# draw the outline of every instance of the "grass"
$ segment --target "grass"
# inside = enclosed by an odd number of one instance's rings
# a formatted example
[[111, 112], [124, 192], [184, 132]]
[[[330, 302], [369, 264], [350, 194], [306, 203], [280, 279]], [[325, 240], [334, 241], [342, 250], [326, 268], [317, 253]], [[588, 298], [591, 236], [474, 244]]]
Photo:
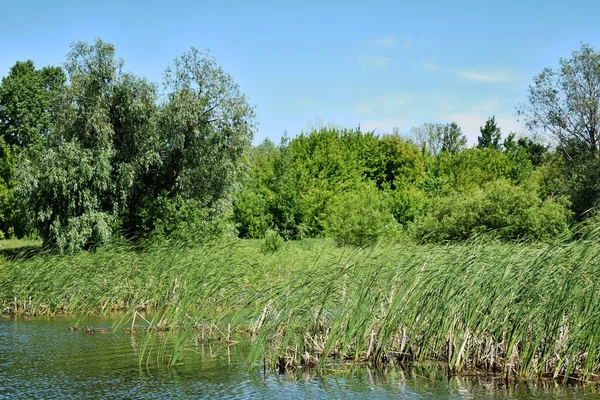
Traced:
[[549, 244], [499, 243], [481, 239], [450, 245], [383, 244], [367, 249], [337, 248], [331, 241], [311, 240], [286, 244], [280, 252], [263, 253], [259, 241], [241, 241], [194, 247], [158, 247], [142, 252], [120, 247], [67, 256], [40, 254], [35, 257], [5, 261], [0, 268], [0, 305], [2, 312], [20, 314], [85, 313], [127, 310], [120, 322], [123, 327], [145, 310], [155, 311], [148, 323], [151, 329], [167, 330], [176, 343], [169, 362], [177, 362], [178, 354], [190, 339], [203, 340], [218, 338], [233, 343], [231, 334], [243, 331], [252, 335], [252, 347], [248, 360], [251, 365], [262, 365], [263, 361], [283, 369], [304, 366], [323, 367], [334, 358], [348, 364], [366, 362], [383, 365], [433, 359], [446, 363], [449, 372], [459, 373], [476, 368], [504, 375], [507, 379], [542, 377], [594, 380], [600, 371], [600, 258], [600, 244], [596, 238], [572, 242], [557, 240]]
[[0, 240], [0, 261], [9, 259], [18, 258], [22, 259], [27, 257], [31, 257], [40, 252], [42, 243], [41, 240], [21, 239], [9, 239], [5, 240]]

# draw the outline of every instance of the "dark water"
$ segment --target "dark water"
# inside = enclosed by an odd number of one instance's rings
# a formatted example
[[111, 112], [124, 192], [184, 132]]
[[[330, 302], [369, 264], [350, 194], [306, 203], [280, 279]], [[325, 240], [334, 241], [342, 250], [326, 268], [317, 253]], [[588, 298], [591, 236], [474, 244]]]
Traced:
[[[139, 365], [139, 352], [144, 340], [144, 334], [127, 334], [122, 332], [91, 335], [81, 331], [71, 332], [67, 327], [75, 325], [75, 320], [66, 318], [0, 319], [0, 398], [48, 399], [53, 398], [109, 398], [128, 399], [188, 398], [317, 399], [322, 398], [345, 399], [405, 398], [410, 399], [483, 399], [539, 399], [600, 398], [598, 387], [591, 386], [564, 386], [547, 382], [541, 382], [506, 386], [501, 379], [455, 377], [448, 380], [442, 367], [433, 365], [417, 366], [404, 370], [396, 368], [383, 372], [364, 367], [356, 368], [352, 372], [334, 371], [319, 377], [310, 374], [282, 375], [273, 372], [249, 371], [243, 361], [249, 346], [242, 344], [232, 346], [229, 352], [224, 344], [202, 345], [190, 344], [182, 364], [172, 370], [152, 361]], [[111, 321], [105, 317], [83, 320], [79, 325], [110, 329]], [[165, 340], [154, 333], [150, 341], [157, 346]]]

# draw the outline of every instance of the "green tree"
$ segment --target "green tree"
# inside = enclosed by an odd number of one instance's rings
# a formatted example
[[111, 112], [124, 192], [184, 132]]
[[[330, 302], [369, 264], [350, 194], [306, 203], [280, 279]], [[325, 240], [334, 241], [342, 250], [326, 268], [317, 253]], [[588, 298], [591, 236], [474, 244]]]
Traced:
[[272, 210], [275, 194], [273, 185], [275, 181], [275, 166], [280, 156], [280, 148], [267, 139], [257, 146], [249, 148], [246, 152], [244, 162], [248, 167], [248, 171], [243, 183], [243, 188], [236, 197], [234, 203], [234, 220], [238, 229], [240, 237], [262, 238], [270, 228], [274, 227], [274, 220]]
[[487, 120], [484, 126], [480, 128], [480, 134], [481, 134], [478, 138], [478, 148], [485, 149], [491, 149], [500, 150], [500, 146], [501, 132], [500, 128], [496, 125], [495, 115]]
[[[568, 148], [572, 145], [577, 145], [593, 156], [597, 156], [600, 149], [599, 145], [600, 117], [600, 53], [588, 45], [582, 44], [579, 50], [573, 52], [570, 59], [561, 59], [559, 70], [547, 68], [534, 78], [534, 83], [529, 88], [529, 103], [521, 106], [519, 110], [520, 117], [533, 130], [541, 130], [549, 133], [555, 137], [562, 147]], [[571, 162], [576, 161], [568, 157], [566, 149], [567, 161]]]
[[576, 215], [581, 218], [591, 208], [597, 205], [600, 197], [600, 175], [596, 172], [600, 166], [600, 53], [590, 46], [583, 43], [578, 50], [573, 51], [570, 59], [561, 59], [559, 68], [555, 70], [547, 68], [534, 78], [534, 82], [529, 89], [528, 103], [522, 105], [519, 110], [519, 116], [531, 130], [550, 134], [558, 142], [558, 151], [565, 161], [564, 175], [566, 191], [571, 197]]
[[17, 192], [28, 204], [32, 219], [39, 234], [43, 239], [46, 246], [56, 248], [64, 252], [71, 252], [101, 244], [107, 242], [113, 236], [117, 215], [111, 207], [106, 207], [106, 199], [113, 195], [114, 185], [111, 165], [112, 151], [97, 151], [85, 148], [78, 142], [66, 141], [58, 145], [39, 152], [22, 163], [17, 172], [18, 181]]
[[548, 146], [545, 145], [537, 141], [527, 137], [523, 137], [518, 139], [517, 144], [519, 149], [523, 149], [527, 154], [532, 163], [535, 167], [542, 165], [547, 154], [549, 150]]
[[[232, 211], [232, 195], [240, 190], [239, 183], [243, 173], [242, 155], [249, 146], [256, 126], [254, 110], [231, 76], [225, 72], [211, 55], [193, 49], [177, 58], [165, 73], [166, 94], [155, 119], [157, 128], [159, 162], [153, 164], [141, 180], [143, 184], [138, 192], [129, 225], [132, 231], [148, 232], [156, 228], [160, 222], [168, 219], [167, 215], [158, 214], [148, 217], [145, 210], [157, 197], [171, 199], [178, 207], [160, 207], [155, 209], [164, 211], [196, 208], [198, 219], [218, 219], [228, 217]], [[190, 201], [193, 206], [184, 206], [185, 201]]]
[[230, 75], [224, 72], [213, 57], [192, 47], [192, 50], [175, 59], [174, 65], [169, 68], [165, 76], [165, 85], [168, 91], [167, 100], [162, 109], [159, 121], [159, 130], [162, 136], [161, 155], [165, 162], [166, 179], [164, 188], [168, 192], [199, 200], [208, 206], [229, 193], [235, 180], [238, 167], [238, 161], [251, 142], [255, 126], [255, 111]]
[[423, 158], [416, 146], [398, 135], [385, 135], [379, 139], [377, 148], [376, 149], [377, 153], [370, 156], [370, 160], [378, 160], [377, 168], [374, 170], [373, 177], [379, 188], [388, 187], [395, 189], [397, 185], [402, 185], [406, 183], [415, 183], [423, 179], [425, 174], [425, 170]]
[[442, 153], [435, 159], [428, 162], [428, 176], [424, 184], [430, 193], [447, 194], [457, 190], [462, 191], [482, 186], [488, 182], [503, 178], [517, 184], [527, 179], [532, 172], [531, 162], [520, 153], [512, 154], [493, 149], [470, 148], [463, 151], [458, 154]]
[[513, 153], [517, 151], [518, 150], [518, 146], [516, 138], [516, 133], [512, 132], [511, 131], [504, 140], [503, 143], [503, 147], [505, 152]]
[[464, 192], [456, 192], [448, 196], [430, 199], [428, 213], [414, 224], [413, 231], [419, 239], [426, 241], [464, 240], [478, 233], [494, 232], [500, 238], [510, 240], [520, 238], [548, 239], [560, 234], [567, 233], [571, 215], [564, 198], [553, 198], [541, 199], [536, 189], [520, 186], [515, 186], [502, 178]]
[[46, 67], [40, 70], [36, 69], [32, 61], [16, 63], [10, 70], [8, 76], [4, 77], [0, 86], [0, 236], [15, 236], [20, 237], [30, 232], [30, 228], [22, 206], [15, 195], [14, 190], [17, 181], [14, 174], [18, 164], [18, 160], [25, 158], [29, 149], [40, 146], [49, 135], [57, 113], [56, 105], [63, 93], [66, 76], [62, 69], [57, 67]]
[[155, 88], [144, 80], [122, 71], [123, 61], [116, 58], [114, 46], [99, 39], [92, 45], [81, 42], [74, 42], [64, 64], [70, 81], [61, 102], [57, 102], [57, 120], [44, 147], [31, 152], [29, 159], [19, 170], [19, 192], [29, 208], [31, 217], [46, 245], [69, 251], [102, 244], [111, 238], [124, 211], [128, 209], [129, 197], [140, 175], [153, 162], [159, 160], [155, 150], [153, 120], [156, 97]]
[[331, 202], [327, 216], [327, 224], [329, 233], [335, 240], [338, 245], [342, 246], [346, 245], [364, 247], [374, 243], [388, 232], [394, 230], [398, 225], [389, 209], [389, 206], [381, 192], [377, 189], [373, 182], [366, 181], [361, 183], [350, 191], [342, 193]]
[[14, 235], [20, 237], [27, 233], [27, 221], [20, 209], [15, 197], [14, 188], [16, 184], [15, 177], [15, 170], [17, 163], [17, 158], [13, 150], [14, 146], [9, 146], [4, 143], [4, 139], [0, 137], [0, 239]]
[[8, 76], [3, 78], [0, 87], [0, 134], [7, 145], [26, 148], [36, 144], [49, 135], [52, 123], [57, 116], [56, 104], [63, 93], [66, 80], [66, 75], [60, 67], [47, 67], [37, 70], [31, 60], [23, 62], [17, 62], [10, 70]]
[[467, 137], [463, 134], [461, 129], [456, 123], [452, 122], [447, 124], [443, 127], [441, 151], [444, 151], [452, 154], [456, 154], [465, 149], [467, 142]]

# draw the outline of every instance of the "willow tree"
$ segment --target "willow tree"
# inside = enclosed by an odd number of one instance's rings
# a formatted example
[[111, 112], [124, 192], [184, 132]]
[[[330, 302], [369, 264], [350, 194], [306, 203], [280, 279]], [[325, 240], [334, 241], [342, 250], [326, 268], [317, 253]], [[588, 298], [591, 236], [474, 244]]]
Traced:
[[237, 183], [241, 166], [240, 159], [246, 148], [250, 146], [255, 126], [255, 113], [237, 84], [208, 53], [193, 48], [173, 61], [166, 71], [164, 82], [165, 91], [156, 120], [159, 148], [160, 163], [156, 163], [144, 177], [144, 190], [140, 197], [133, 229], [140, 231], [152, 231], [160, 221], [165, 235], [178, 231], [190, 236], [206, 235], [206, 225], [230, 212], [232, 208], [231, 199]]
[[92, 45], [75, 41], [64, 65], [68, 75], [68, 85], [62, 97], [55, 100], [56, 118], [45, 145], [33, 152], [18, 170], [18, 192], [27, 204], [32, 219], [46, 245], [65, 251], [72, 251], [101, 244], [109, 240], [115, 232], [120, 215], [126, 208], [129, 195], [139, 175], [153, 162], [158, 159], [154, 137], [153, 118], [156, 108], [156, 89], [144, 80], [122, 71], [124, 62], [116, 57], [114, 46], [99, 39]]
[[164, 232], [181, 232], [182, 223], [198, 219], [200, 226], [207, 217], [206, 210], [223, 209], [235, 187], [240, 155], [251, 141], [254, 125], [254, 112], [234, 81], [211, 57], [194, 49], [178, 58], [166, 72], [166, 91], [161, 98], [157, 86], [124, 70], [124, 61], [116, 57], [114, 46], [99, 39], [92, 44], [77, 41], [72, 45], [65, 64], [68, 80], [64, 94], [55, 100], [53, 107], [58, 110], [45, 143], [22, 164], [18, 172], [18, 190], [45, 244], [67, 252], [92, 247], [106, 242], [119, 232], [135, 236], [160, 228]]

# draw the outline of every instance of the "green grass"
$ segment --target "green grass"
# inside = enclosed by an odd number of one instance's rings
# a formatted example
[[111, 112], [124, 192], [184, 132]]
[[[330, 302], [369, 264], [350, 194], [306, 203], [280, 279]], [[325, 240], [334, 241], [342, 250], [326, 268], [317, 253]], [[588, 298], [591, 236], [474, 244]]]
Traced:
[[42, 240], [21, 239], [8, 239], [6, 240], [0, 240], [0, 261], [4, 259], [18, 258], [22, 258], [25, 256], [29, 256], [37, 254], [41, 250]]
[[477, 368], [504, 374], [508, 378], [550, 376], [592, 380], [600, 370], [600, 245], [596, 239], [542, 244], [503, 244], [482, 239], [454, 245], [381, 244], [369, 249], [336, 248], [332, 242], [323, 240], [288, 242], [278, 253], [262, 253], [259, 241], [242, 241], [195, 247], [157, 247], [140, 253], [126, 248], [106, 248], [95, 252], [64, 256], [41, 254], [32, 258], [7, 260], [0, 269], [0, 306], [3, 312], [20, 314], [83, 313], [127, 310], [120, 324], [129, 324], [137, 311], [154, 310], [151, 329], [167, 329], [176, 342], [173, 363], [189, 339], [228, 338], [228, 332], [246, 331], [253, 335], [249, 362], [252, 366], [266, 359], [272, 367], [293, 368], [303, 365], [323, 367], [334, 357], [348, 363], [370, 362], [381, 365], [420, 360], [443, 360], [452, 373]]

